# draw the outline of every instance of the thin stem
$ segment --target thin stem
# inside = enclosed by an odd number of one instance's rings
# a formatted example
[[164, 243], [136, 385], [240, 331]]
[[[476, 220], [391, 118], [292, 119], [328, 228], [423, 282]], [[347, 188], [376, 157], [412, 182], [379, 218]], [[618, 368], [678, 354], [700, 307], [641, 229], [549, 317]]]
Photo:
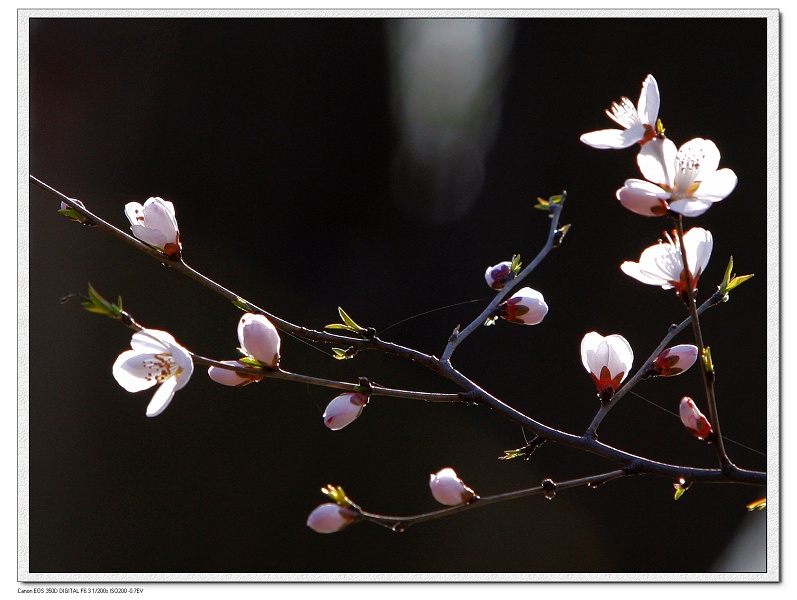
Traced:
[[242, 375], [284, 380], [358, 393], [368, 393], [372, 396], [383, 396], [422, 400], [430, 402], [463, 402], [461, 394], [426, 392], [391, 388], [369, 383], [365, 388], [364, 385], [327, 379], [290, 372], [280, 368], [272, 369], [249, 367], [240, 367], [191, 353], [193, 359], [195, 363], [233, 371]]
[[632, 474], [624, 469], [620, 469], [598, 475], [570, 480], [554, 484], [553, 482], [531, 488], [484, 497], [479, 497], [470, 502], [426, 513], [404, 517], [383, 515], [360, 511], [363, 519], [389, 528], [397, 532], [401, 532], [416, 524], [448, 516], [491, 504], [530, 496], [551, 491], [553, 484], [556, 492], [567, 489], [587, 485], [597, 486], [612, 480]]
[[[599, 425], [608, 413], [624, 395], [626, 395], [644, 376], [648, 371], [654, 361], [676, 335], [686, 328], [689, 323], [693, 321], [692, 320], [692, 315], [676, 326], [671, 326], [667, 334], [649, 357], [630, 379], [616, 392], [609, 402], [602, 402], [599, 410], [586, 432], [585, 436], [592, 437], [596, 437]], [[717, 304], [721, 298], [716, 294], [701, 305], [696, 311], [698, 315], [707, 309]]]
[[701, 366], [701, 370], [709, 411], [709, 418], [713, 432], [712, 440], [715, 445], [720, 464], [725, 469], [733, 468], [733, 464], [727, 455], [722, 438], [714, 390], [714, 373], [712, 365], [710, 373], [704, 360], [705, 349], [696, 306], [694, 281], [688, 263], [687, 254], [684, 241], [683, 218], [680, 214], [675, 218], [683, 264], [683, 271], [686, 281], [685, 303], [690, 314]]
[[500, 290], [484, 310], [467, 326], [463, 330], [454, 332], [450, 337], [447, 345], [441, 357], [441, 361], [448, 362], [457, 346], [468, 336], [493, 315], [495, 309], [512, 290], [541, 263], [556, 243], [559, 219], [567, 193], [562, 192], [562, 200], [558, 203], [551, 203], [550, 208], [551, 223], [548, 236], [545, 244], [531, 263], [526, 266], [514, 279], [506, 284], [504, 288]]

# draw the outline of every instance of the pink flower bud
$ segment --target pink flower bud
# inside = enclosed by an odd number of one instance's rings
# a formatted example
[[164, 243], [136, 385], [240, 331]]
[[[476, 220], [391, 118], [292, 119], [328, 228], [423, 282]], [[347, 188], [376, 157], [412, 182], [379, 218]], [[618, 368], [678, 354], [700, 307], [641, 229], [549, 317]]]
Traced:
[[650, 371], [652, 376], [673, 376], [681, 374], [690, 368], [696, 361], [698, 353], [698, 349], [695, 345], [685, 344], [672, 347], [666, 349], [653, 361], [653, 365]]
[[247, 313], [240, 319], [238, 327], [238, 337], [243, 351], [249, 356], [266, 366], [274, 368], [278, 365], [280, 357], [280, 338], [275, 326], [263, 315], [259, 314]]
[[345, 393], [334, 398], [328, 405], [323, 416], [324, 422], [327, 427], [334, 431], [340, 430], [355, 420], [361, 413], [368, 400], [363, 394], [357, 393]]
[[504, 261], [494, 266], [488, 267], [485, 274], [485, 279], [488, 285], [495, 290], [500, 290], [504, 288], [507, 282], [511, 281], [515, 276], [511, 269], [512, 262]]
[[339, 531], [357, 520], [359, 516], [356, 512], [348, 508], [332, 503], [326, 503], [319, 506], [311, 512], [307, 520], [307, 526], [317, 532], [327, 534]]
[[430, 487], [433, 497], [442, 504], [452, 506], [463, 504], [471, 501], [477, 497], [473, 490], [464, 484], [462, 480], [458, 477], [454, 470], [450, 468], [445, 468], [434, 474], [430, 475]]
[[128, 203], [125, 207], [125, 213], [131, 224], [131, 231], [136, 238], [150, 245], [160, 249], [168, 256], [173, 259], [179, 259], [181, 251], [178, 228], [173, 204], [158, 197], [148, 198], [143, 206], [135, 202]]
[[[236, 387], [240, 387], [261, 380], [262, 376], [242, 374], [238, 372], [220, 367], [210, 366], [208, 370], [208, 374], [212, 380], [223, 385]], [[246, 365], [238, 361], [221, 361], [225, 364], [233, 366], [246, 368]]]
[[688, 397], [684, 397], [681, 401], [679, 411], [681, 420], [684, 425], [689, 431], [693, 435], [699, 439], [703, 440], [710, 436], [712, 429], [708, 420], [697, 407], [692, 399]]
[[581, 344], [581, 357], [584, 368], [590, 373], [600, 398], [606, 401], [610, 400], [630, 371], [633, 360], [633, 352], [631, 346], [623, 336], [615, 334], [604, 337], [596, 332], [590, 332], [583, 337]]
[[525, 287], [518, 291], [508, 300], [499, 305], [499, 308], [507, 313], [501, 317], [510, 322], [533, 325], [539, 324], [547, 314], [548, 308], [541, 293], [529, 287]]

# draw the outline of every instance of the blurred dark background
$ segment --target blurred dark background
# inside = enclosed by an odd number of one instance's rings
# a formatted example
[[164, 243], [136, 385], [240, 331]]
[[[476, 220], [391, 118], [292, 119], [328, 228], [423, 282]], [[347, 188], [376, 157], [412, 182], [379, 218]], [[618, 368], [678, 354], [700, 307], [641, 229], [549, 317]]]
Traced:
[[[544, 243], [548, 221], [533, 205], [535, 197], [569, 192], [562, 222], [574, 225], [564, 242], [526, 282], [544, 294], [551, 312], [536, 328], [502, 323], [477, 331], [454, 355], [454, 365], [512, 405], [549, 425], [581, 434], [599, 406], [590, 380], [580, 364], [579, 343], [585, 332], [620, 333], [631, 342], [638, 366], [685, 311], [670, 293], [630, 280], [618, 267], [658, 239], [670, 222], [632, 215], [613, 198], [625, 178], [639, 177], [634, 150], [599, 151], [579, 143], [581, 133], [613, 126], [602, 111], [624, 94], [636, 103], [644, 76], [654, 73], [662, 92], [661, 118], [677, 146], [697, 136], [713, 139], [740, 182], [732, 195], [689, 224], [713, 231], [715, 252], [700, 285], [703, 299], [716, 288], [731, 254], [738, 273], [756, 273], [726, 304], [706, 314], [702, 326], [718, 368], [717, 393], [725, 436], [760, 452], [766, 451], [766, 264], [768, 247], [766, 165], [766, 23], [764, 19], [562, 18], [476, 21], [352, 19], [109, 19], [53, 18], [30, 20], [30, 172], [126, 230], [123, 204], [159, 195], [175, 203], [187, 263], [288, 321], [318, 328], [336, 320], [337, 305], [377, 331], [424, 311], [491, 295], [482, 278], [484, 269], [519, 252], [527, 263]], [[487, 495], [612, 470], [612, 462], [548, 444], [528, 462], [495, 460], [506, 450], [524, 445], [522, 430], [483, 408], [375, 398], [356, 422], [338, 433], [325, 429], [320, 415], [335, 392], [274, 380], [234, 390], [213, 384], [200, 369], [163, 414], [150, 420], [143, 413], [152, 393], [128, 394], [114, 382], [110, 366], [130, 342], [129, 330], [58, 299], [91, 283], [109, 299], [121, 294], [126, 308], [145, 326], [167, 330], [194, 352], [221, 359], [236, 358], [238, 310], [214, 294], [96, 229], [83, 228], [57, 215], [58, 201], [30, 187], [30, 332], [29, 571], [91, 573], [705, 572], [712, 569], [743, 520], [767, 518], [743, 509], [765, 491], [747, 486], [699, 485], [674, 503], [672, 481], [644, 476], [561, 493], [551, 503], [538, 496], [483, 508], [395, 533], [365, 523], [328, 537], [305, 528], [306, 515], [326, 498], [318, 491], [327, 483], [341, 485], [364, 509], [389, 514], [413, 514], [437, 508], [428, 490], [428, 474], [450, 465], [480, 494]], [[716, 454], [687, 434], [677, 418], [630, 394], [611, 413], [600, 429], [600, 440], [656, 460], [713, 468]], [[391, 387], [458, 391], [420, 367], [368, 352], [345, 364], [284, 336], [282, 365], [292, 371], [353, 381], [360, 375]], [[440, 355], [453, 328], [476, 317], [484, 303], [471, 303], [421, 316], [385, 331], [384, 338]], [[644, 381], [634, 391], [672, 412], [686, 394], [705, 407], [699, 373], [695, 370], [673, 379]], [[743, 468], [765, 469], [764, 456], [729, 441], [730, 456]]]

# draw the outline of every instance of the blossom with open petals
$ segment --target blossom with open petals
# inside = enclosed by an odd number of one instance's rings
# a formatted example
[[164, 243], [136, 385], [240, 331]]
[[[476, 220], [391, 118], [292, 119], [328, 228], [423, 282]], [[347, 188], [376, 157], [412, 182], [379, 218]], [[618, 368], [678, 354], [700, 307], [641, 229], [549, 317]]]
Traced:
[[688, 397], [683, 397], [680, 403], [679, 412], [682, 423], [690, 433], [699, 439], [706, 439], [712, 434], [712, 428], [708, 420], [697, 407], [692, 399]]
[[452, 506], [469, 502], [477, 497], [473, 490], [470, 488], [459, 478], [454, 470], [450, 468], [445, 468], [430, 476], [430, 489], [434, 498], [442, 504]]
[[[640, 256], [639, 262], [626, 261], [620, 266], [623, 272], [645, 284], [660, 286], [664, 289], [675, 289], [678, 294], [686, 292], [687, 288], [686, 274], [677, 233], [673, 232], [672, 237], [665, 233], [666, 240], [645, 249]], [[710, 232], [702, 228], [692, 228], [684, 234], [683, 240], [694, 289], [696, 289], [699, 278], [708, 264], [713, 247], [713, 238]]]
[[133, 334], [131, 342], [132, 350], [125, 351], [117, 359], [113, 367], [113, 374], [118, 383], [129, 392], [139, 392], [160, 384], [148, 406], [146, 413], [148, 417], [158, 416], [168, 406], [176, 391], [185, 386], [193, 373], [193, 361], [190, 353], [176, 342], [173, 336], [166, 332], [152, 329], [144, 329]]
[[278, 332], [272, 323], [263, 314], [247, 313], [241, 317], [237, 331], [241, 349], [246, 354], [266, 366], [274, 368], [279, 364], [281, 342]]
[[510, 322], [533, 325], [539, 324], [544, 318], [549, 310], [542, 294], [538, 291], [528, 287], [525, 287], [518, 291], [508, 300], [500, 304], [498, 308], [506, 313], [501, 317]]
[[334, 398], [328, 405], [323, 416], [324, 422], [329, 429], [336, 431], [345, 427], [359, 417], [368, 401], [365, 395], [358, 393], [344, 393]]
[[151, 197], [142, 205], [136, 202], [126, 204], [125, 213], [131, 224], [131, 231], [136, 238], [150, 245], [160, 249], [168, 256], [173, 259], [179, 259], [181, 251], [178, 227], [173, 204], [158, 197]]
[[623, 187], [617, 191], [616, 196], [623, 206], [635, 213], [645, 216], [659, 216], [665, 214], [668, 210], [689, 217], [701, 216], [714, 203], [722, 200], [733, 191], [737, 183], [737, 177], [730, 168], [719, 169], [720, 152], [711, 140], [696, 138], [686, 143], [677, 150], [674, 143], [668, 139], [657, 138], [643, 147], [636, 159], [643, 175], [648, 180], [632, 179], [626, 180]]
[[622, 97], [619, 102], [613, 103], [611, 109], [606, 110], [607, 115], [624, 129], [609, 129], [596, 131], [584, 134], [580, 138], [583, 143], [599, 149], [618, 149], [627, 148], [637, 143], [643, 146], [648, 142], [656, 137], [656, 124], [660, 102], [660, 97], [657, 83], [653, 75], [648, 75], [642, 85], [642, 89], [637, 107], [626, 97]]
[[619, 388], [621, 382], [628, 376], [633, 360], [633, 352], [631, 346], [623, 336], [615, 334], [605, 337], [593, 331], [585, 335], [581, 343], [581, 356], [583, 366], [590, 374], [596, 387], [598, 394], [602, 400], [609, 400]]
[[308, 527], [319, 533], [327, 534], [339, 531], [359, 519], [358, 513], [351, 509], [334, 503], [325, 503], [315, 508], [309, 516], [306, 523]]

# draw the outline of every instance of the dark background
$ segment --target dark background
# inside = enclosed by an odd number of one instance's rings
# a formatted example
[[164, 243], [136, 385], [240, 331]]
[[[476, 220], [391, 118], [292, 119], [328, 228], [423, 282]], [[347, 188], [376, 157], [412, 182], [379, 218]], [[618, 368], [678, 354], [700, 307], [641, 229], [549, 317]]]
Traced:
[[[500, 324], [477, 332], [454, 353], [455, 366], [510, 404], [547, 424], [580, 434], [599, 407], [589, 378], [580, 364], [579, 343], [585, 332], [620, 333], [632, 343], [638, 366], [684, 311], [671, 294], [629, 279], [617, 268], [656, 241], [669, 222], [635, 216], [614, 200], [614, 191], [637, 172], [634, 149], [601, 152], [579, 143], [580, 133], [613, 126], [601, 111], [624, 94], [636, 103], [643, 78], [653, 72], [662, 91], [661, 117], [677, 146], [694, 137], [712, 138], [740, 181], [732, 196], [691, 222], [714, 232], [714, 255], [701, 283], [702, 298], [715, 289], [731, 254], [738, 272], [757, 275], [701, 321], [718, 369], [717, 391], [724, 435], [761, 452], [766, 448], [766, 261], [768, 248], [766, 166], [766, 23], [764, 19], [521, 19], [511, 22], [496, 133], [479, 174], [478, 161], [453, 172], [443, 199], [472, 191], [473, 201], [459, 212], [441, 210], [422, 175], [406, 166], [392, 100], [390, 21], [378, 19], [63, 19], [30, 20], [30, 172], [126, 230], [123, 204], [159, 195], [175, 202], [187, 263], [288, 321], [319, 328], [337, 319], [336, 306], [377, 330], [431, 309], [490, 295], [481, 277], [486, 267], [519, 253], [529, 262], [545, 240], [548, 219], [532, 208], [534, 198], [569, 191], [562, 222], [574, 224], [565, 242], [531, 276], [528, 284], [543, 292], [551, 312], [537, 328]], [[93, 573], [708, 572], [746, 515], [744, 505], [765, 493], [749, 486], [700, 485], [674, 503], [672, 481], [643, 476], [561, 493], [550, 503], [538, 495], [419, 525], [400, 535], [366, 523], [326, 537], [304, 527], [327, 482], [342, 486], [365, 510], [408, 515], [437, 508], [427, 488], [428, 474], [450, 465], [480, 494], [487, 495], [611, 470], [614, 464], [549, 443], [528, 462], [495, 460], [504, 450], [524, 445], [520, 429], [483, 408], [375, 398], [358, 421], [338, 433], [325, 429], [320, 415], [335, 392], [276, 380], [233, 390], [212, 383], [200, 368], [163, 414], [150, 420], [143, 413], [152, 393], [128, 394], [114, 382], [110, 366], [129, 345], [129, 330], [58, 299], [91, 283], [107, 297], [123, 296], [126, 308], [144, 325], [167, 330], [197, 354], [235, 358], [237, 308], [104, 233], [64, 220], [53, 197], [30, 187], [30, 326], [29, 571]], [[600, 427], [601, 441], [660, 461], [714, 467], [716, 455], [685, 432], [678, 419], [629, 394]], [[345, 364], [284, 336], [282, 366], [293, 371], [354, 381], [360, 375], [393, 387], [457, 391], [418, 366], [367, 352]], [[454, 325], [468, 323], [483, 306], [477, 302], [436, 312], [393, 327], [383, 337], [439, 355]], [[641, 382], [634, 391], [672, 411], [686, 394], [705, 407], [698, 371], [677, 378]], [[746, 468], [765, 469], [764, 456], [728, 442], [733, 461]]]

